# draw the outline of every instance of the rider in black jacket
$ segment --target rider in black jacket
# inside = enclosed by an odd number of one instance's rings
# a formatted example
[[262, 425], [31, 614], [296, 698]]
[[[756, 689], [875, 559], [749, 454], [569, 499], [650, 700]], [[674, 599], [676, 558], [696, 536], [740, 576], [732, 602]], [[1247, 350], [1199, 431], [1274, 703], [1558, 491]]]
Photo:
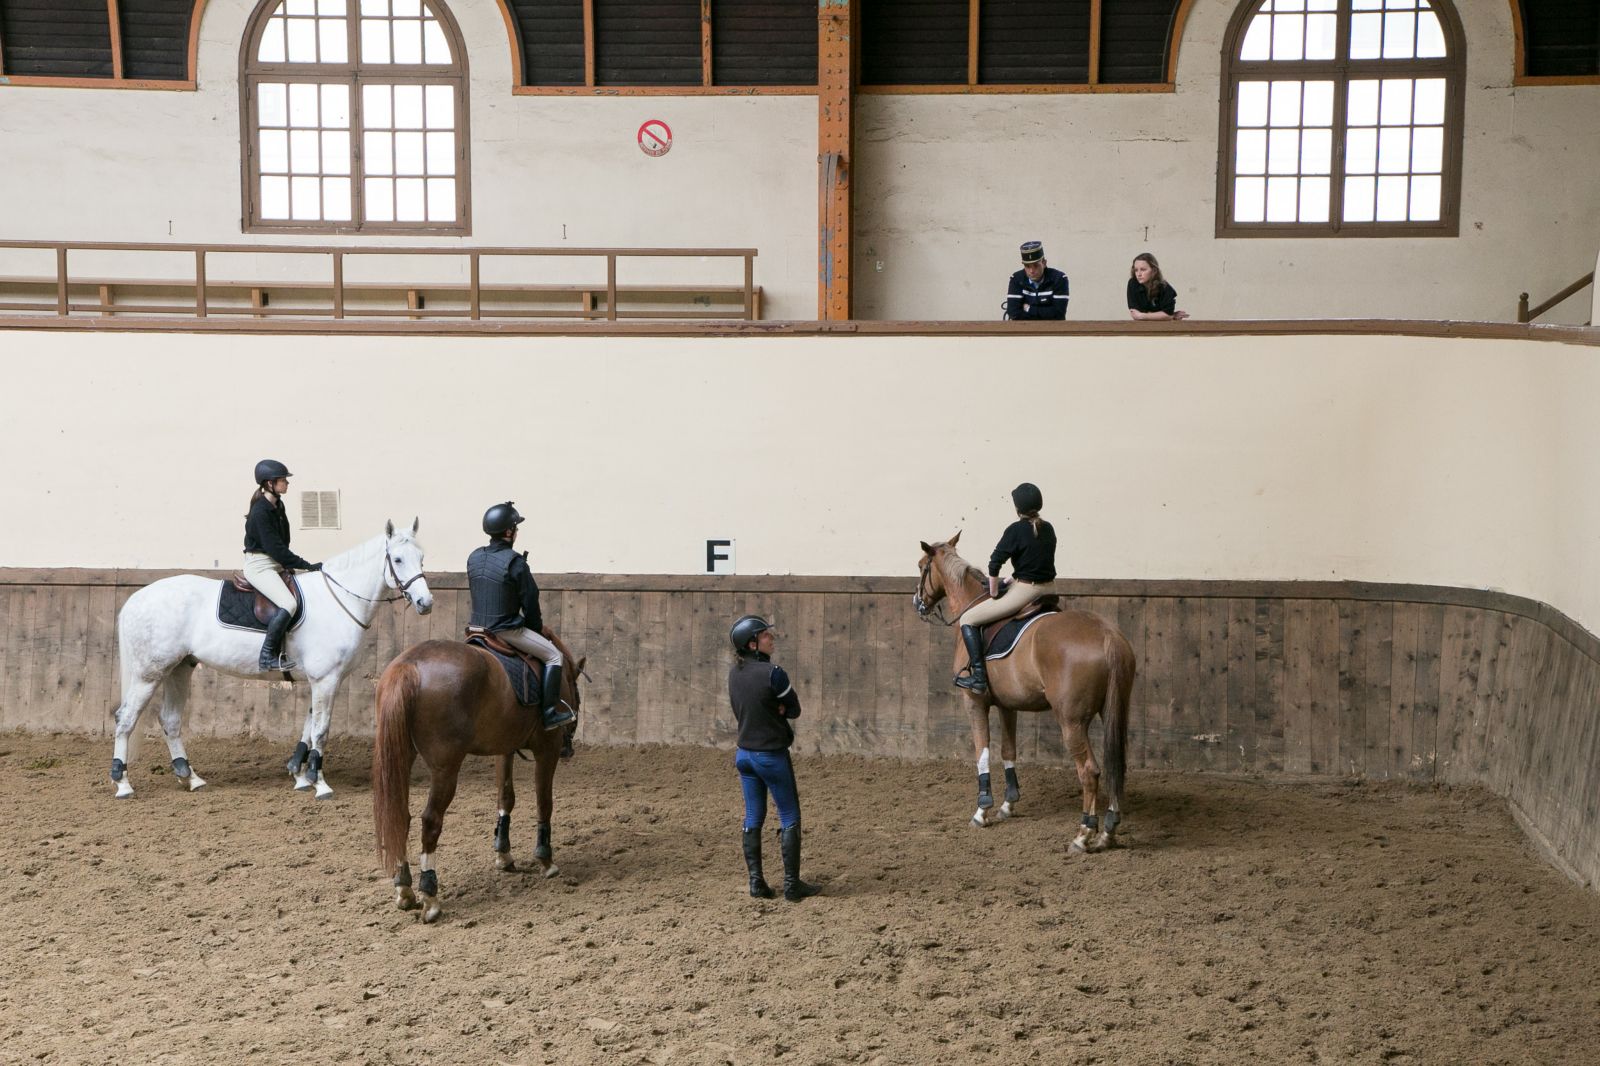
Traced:
[[290, 527], [282, 497], [292, 475], [283, 463], [269, 459], [257, 463], [254, 471], [257, 488], [251, 498], [245, 527], [243, 571], [250, 583], [278, 608], [269, 622], [258, 663], [260, 671], [291, 671], [297, 665], [282, 653], [283, 643], [296, 606], [295, 598], [283, 576], [287, 570], [319, 571], [323, 564], [308, 562], [289, 549]]

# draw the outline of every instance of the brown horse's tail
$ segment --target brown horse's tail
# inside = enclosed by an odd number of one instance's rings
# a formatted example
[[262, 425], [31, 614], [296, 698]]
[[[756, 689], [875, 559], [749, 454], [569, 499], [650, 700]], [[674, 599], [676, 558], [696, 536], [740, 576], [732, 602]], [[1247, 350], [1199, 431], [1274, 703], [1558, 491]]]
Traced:
[[1102, 715], [1104, 728], [1104, 776], [1107, 795], [1121, 809], [1125, 778], [1130, 696], [1135, 670], [1135, 660], [1131, 647], [1120, 633], [1113, 631], [1107, 634], [1105, 650], [1109, 675]]
[[410, 776], [415, 754], [409, 721], [410, 711], [420, 687], [420, 678], [416, 667], [410, 662], [396, 661], [385, 670], [377, 685], [376, 734], [373, 751], [372, 780], [374, 826], [378, 853], [386, 874], [392, 875], [398, 863], [405, 860], [409, 830], [409, 794]]

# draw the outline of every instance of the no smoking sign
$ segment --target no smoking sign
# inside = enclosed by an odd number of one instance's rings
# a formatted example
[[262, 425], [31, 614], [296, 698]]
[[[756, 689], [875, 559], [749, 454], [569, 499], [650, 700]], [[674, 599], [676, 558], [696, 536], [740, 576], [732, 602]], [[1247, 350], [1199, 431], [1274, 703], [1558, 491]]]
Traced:
[[641, 124], [637, 133], [637, 141], [642, 151], [649, 156], [656, 157], [662, 156], [670, 150], [672, 142], [672, 132], [665, 122], [658, 119], [650, 119]]

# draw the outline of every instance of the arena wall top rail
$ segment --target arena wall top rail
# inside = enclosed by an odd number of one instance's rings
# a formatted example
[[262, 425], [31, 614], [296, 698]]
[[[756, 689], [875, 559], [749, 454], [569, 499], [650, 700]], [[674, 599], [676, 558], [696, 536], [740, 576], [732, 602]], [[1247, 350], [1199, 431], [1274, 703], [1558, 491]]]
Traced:
[[[0, 251], [52, 253], [54, 272], [0, 276], [0, 312], [23, 312], [67, 318], [84, 313], [107, 318], [140, 315], [192, 322], [220, 315], [253, 320], [257, 329], [276, 329], [286, 319], [354, 319], [455, 320], [568, 318], [589, 319], [758, 319], [761, 289], [754, 284], [754, 248], [564, 248], [142, 243], [0, 240]], [[670, 281], [618, 284], [618, 260], [663, 259], [729, 260], [742, 265], [742, 281], [721, 283]], [[604, 261], [605, 282], [520, 278], [496, 283], [483, 280], [484, 261], [576, 260]], [[346, 278], [346, 258], [448, 258], [466, 269], [465, 280], [418, 277], [414, 271], [404, 279], [352, 280]], [[94, 253], [113, 261], [119, 253], [192, 256], [190, 275], [177, 279], [152, 276], [148, 257], [132, 269], [108, 271], [102, 263], [94, 274], [74, 276], [68, 266], [73, 253]], [[215, 270], [220, 256], [247, 256], [252, 277], [218, 277]], [[327, 261], [326, 280], [306, 275], [296, 258]], [[299, 306], [273, 306], [273, 292], [296, 296]], [[620, 297], [655, 306], [619, 308]], [[46, 290], [50, 298], [21, 299], [30, 290]], [[118, 294], [152, 297], [140, 302], [116, 301]], [[547, 306], [551, 299], [576, 301], [577, 306]], [[726, 310], [709, 309], [713, 301], [734, 304]], [[94, 299], [77, 298], [87, 290]]]

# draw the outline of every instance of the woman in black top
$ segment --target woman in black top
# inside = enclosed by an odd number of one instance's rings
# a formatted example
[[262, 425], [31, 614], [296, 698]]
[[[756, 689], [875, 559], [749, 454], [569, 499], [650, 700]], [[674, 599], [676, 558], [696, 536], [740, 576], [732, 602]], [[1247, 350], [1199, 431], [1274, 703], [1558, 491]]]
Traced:
[[245, 529], [243, 572], [252, 585], [270, 600], [278, 609], [269, 623], [258, 663], [261, 671], [291, 671], [296, 664], [280, 653], [295, 607], [295, 599], [283, 576], [285, 570], [317, 571], [322, 565], [308, 562], [289, 549], [290, 527], [282, 497], [292, 476], [283, 463], [268, 459], [257, 463], [255, 469], [256, 490], [251, 497]]
[[1127, 289], [1127, 304], [1132, 320], [1182, 320], [1189, 317], [1188, 312], [1176, 310], [1177, 292], [1165, 281], [1155, 257], [1149, 253], [1140, 253], [1133, 261]]
[[[987, 680], [983, 657], [982, 628], [987, 623], [1014, 615], [1034, 600], [1052, 591], [1055, 574], [1056, 535], [1052, 525], [1038, 516], [1042, 506], [1042, 493], [1034, 484], [1024, 482], [1011, 493], [1019, 520], [1007, 527], [991, 557], [988, 568], [990, 597], [968, 608], [960, 617], [961, 631], [969, 657], [969, 673], [956, 678], [955, 684], [979, 694], [987, 691]], [[1003, 597], [999, 595], [999, 572], [1007, 560], [1012, 561], [1014, 581]]]

